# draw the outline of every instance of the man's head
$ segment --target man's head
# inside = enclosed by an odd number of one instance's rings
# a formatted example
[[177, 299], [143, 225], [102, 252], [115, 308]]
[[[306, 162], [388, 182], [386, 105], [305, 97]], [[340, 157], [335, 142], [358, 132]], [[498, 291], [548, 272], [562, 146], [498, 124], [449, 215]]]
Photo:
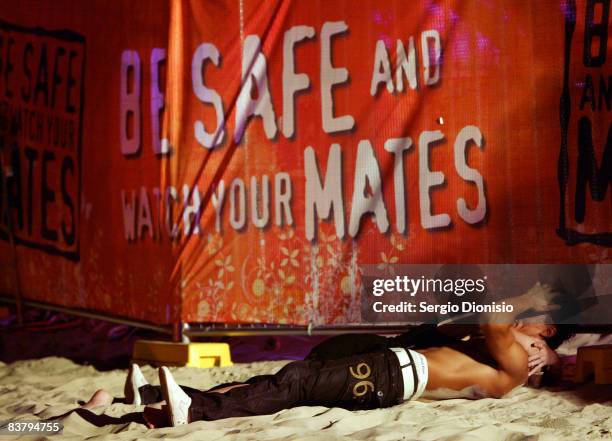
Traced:
[[542, 338], [544, 339], [553, 337], [556, 333], [557, 329], [555, 325], [542, 323], [527, 323], [522, 321], [518, 321], [515, 325], [515, 329], [520, 332], [529, 336]]
[[533, 321], [519, 321], [515, 324], [514, 329], [530, 337], [543, 339], [551, 349], [555, 349], [562, 343], [574, 334], [572, 327], [565, 325], [558, 325]]
[[555, 331], [553, 335], [549, 337], [544, 338], [548, 345], [551, 349], [555, 350], [565, 341], [572, 337], [576, 332], [575, 326], [571, 325], [563, 324], [556, 325], [551, 325], [555, 327]]

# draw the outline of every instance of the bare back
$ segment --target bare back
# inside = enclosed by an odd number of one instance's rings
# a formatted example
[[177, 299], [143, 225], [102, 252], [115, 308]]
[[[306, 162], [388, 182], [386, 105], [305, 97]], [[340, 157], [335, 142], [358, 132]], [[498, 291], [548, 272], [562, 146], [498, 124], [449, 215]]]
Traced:
[[456, 350], [448, 347], [440, 347], [418, 350], [427, 358], [429, 376], [426, 391], [431, 392], [427, 396], [438, 398], [453, 398], [457, 397], [480, 398], [490, 396], [499, 396], [498, 390], [499, 386], [509, 386], [501, 383], [508, 380], [499, 375], [499, 371], [490, 366], [483, 364]]

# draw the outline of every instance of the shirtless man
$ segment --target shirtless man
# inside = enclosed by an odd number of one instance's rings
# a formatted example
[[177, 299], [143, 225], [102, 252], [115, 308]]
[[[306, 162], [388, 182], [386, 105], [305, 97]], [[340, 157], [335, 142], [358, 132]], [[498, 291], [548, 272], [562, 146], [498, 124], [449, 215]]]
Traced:
[[[501, 397], [515, 388], [524, 384], [528, 377], [528, 352], [533, 350], [531, 338], [514, 325], [514, 316], [528, 309], [544, 311], [550, 307], [551, 289], [537, 284], [531, 291], [513, 299], [515, 310], [513, 314], [488, 316], [486, 322], [480, 325], [488, 351], [495, 362], [495, 367], [478, 362], [473, 358], [450, 347], [434, 347], [415, 351], [409, 348], [398, 347], [330, 360], [313, 359], [289, 363], [276, 374], [256, 376], [246, 382], [219, 386], [208, 391], [202, 391], [178, 386], [167, 368], [160, 368], [160, 388], [147, 384], [136, 365], [132, 368], [126, 384], [126, 397], [137, 404], [148, 404], [163, 401], [146, 407], [144, 415], [150, 427], [159, 427], [165, 424], [180, 425], [199, 420], [213, 420], [232, 417], [270, 414], [288, 408], [305, 405], [318, 405], [358, 410], [389, 407], [424, 395], [454, 397], [461, 393], [473, 398], [488, 397]], [[85, 407], [107, 404], [108, 397], [100, 390]]]

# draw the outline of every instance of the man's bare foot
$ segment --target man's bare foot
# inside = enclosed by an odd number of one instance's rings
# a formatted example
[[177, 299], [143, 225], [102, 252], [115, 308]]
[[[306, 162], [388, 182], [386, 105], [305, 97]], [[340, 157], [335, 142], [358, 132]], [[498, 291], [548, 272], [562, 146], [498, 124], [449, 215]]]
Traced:
[[106, 390], [100, 389], [95, 392], [92, 396], [88, 402], [80, 407], [87, 409], [91, 409], [96, 407], [105, 406], [112, 404], [113, 398]]
[[146, 406], [143, 412], [143, 416], [147, 424], [150, 429], [156, 428], [165, 427], [169, 426], [168, 415], [166, 408], [165, 402], [162, 402]]

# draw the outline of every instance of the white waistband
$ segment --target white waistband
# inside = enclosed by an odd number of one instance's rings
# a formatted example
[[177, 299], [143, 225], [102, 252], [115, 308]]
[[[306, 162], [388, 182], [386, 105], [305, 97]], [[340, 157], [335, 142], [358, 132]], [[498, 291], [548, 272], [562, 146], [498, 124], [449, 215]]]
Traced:
[[428, 370], [427, 359], [421, 354], [413, 350], [401, 348], [389, 348], [394, 352], [398, 359], [402, 374], [404, 389], [403, 400], [414, 400], [418, 398], [424, 393], [428, 378]]

